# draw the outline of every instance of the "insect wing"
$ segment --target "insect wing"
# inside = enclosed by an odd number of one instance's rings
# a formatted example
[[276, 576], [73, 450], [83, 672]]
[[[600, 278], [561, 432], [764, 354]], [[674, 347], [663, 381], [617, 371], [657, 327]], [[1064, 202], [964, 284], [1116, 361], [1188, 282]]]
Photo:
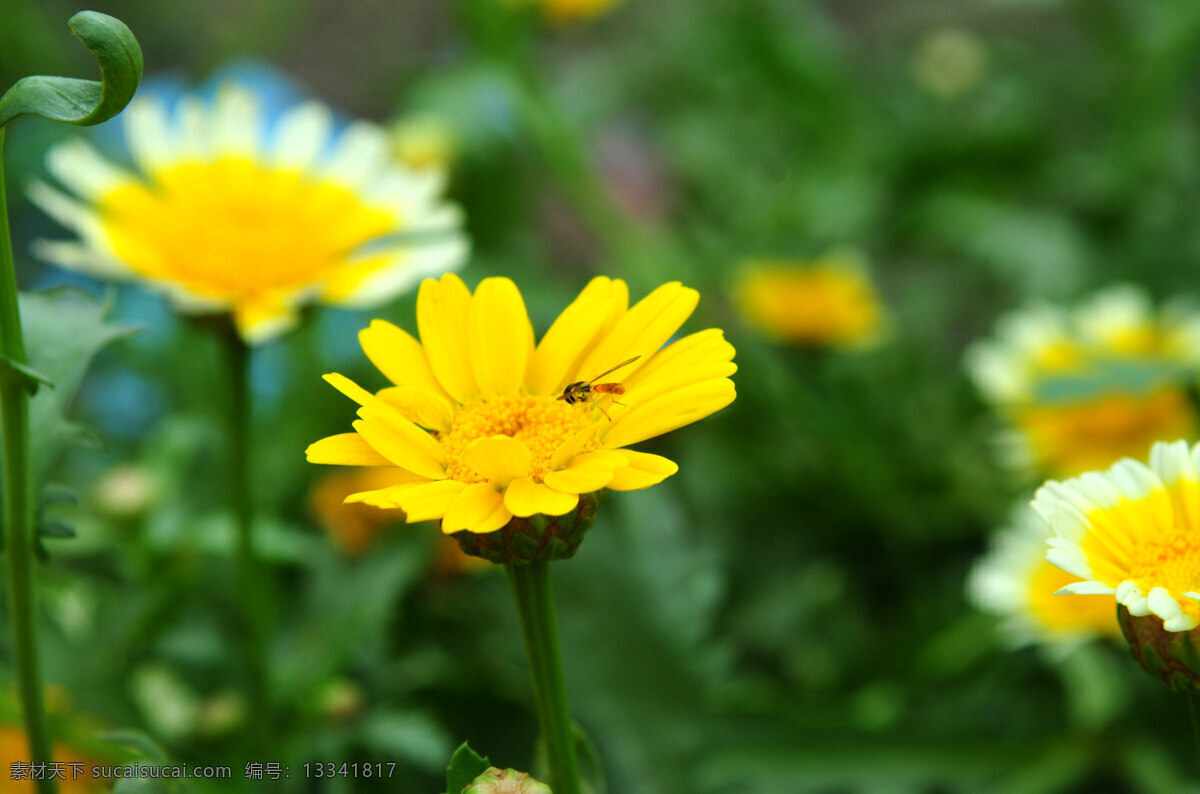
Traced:
[[590, 385], [603, 378], [615, 371], [624, 367], [632, 363], [641, 357], [640, 355], [636, 355], [616, 365], [587, 382]]

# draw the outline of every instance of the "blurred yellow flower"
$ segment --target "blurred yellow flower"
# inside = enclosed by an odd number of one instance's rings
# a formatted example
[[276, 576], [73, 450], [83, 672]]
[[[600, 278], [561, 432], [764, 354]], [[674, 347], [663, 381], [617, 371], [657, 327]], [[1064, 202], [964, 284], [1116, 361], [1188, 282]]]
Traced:
[[1193, 436], [1197, 418], [1186, 393], [1200, 366], [1200, 316], [1177, 307], [1156, 313], [1145, 294], [1130, 285], [1106, 289], [1070, 312], [1041, 304], [1001, 319], [994, 339], [976, 343], [967, 350], [966, 367], [982, 393], [1012, 427], [1004, 436], [1005, 451], [1016, 467], [1036, 469], [1051, 476], [1064, 477], [1106, 465], [1123, 456], [1142, 456], [1157, 439]]
[[328, 533], [331, 540], [342, 552], [350, 556], [360, 556], [388, 526], [396, 522], [397, 516], [370, 505], [358, 503], [347, 504], [344, 500], [347, 493], [384, 488], [415, 480], [411, 475], [391, 467], [365, 467], [357, 470], [331, 472], [321, 477], [311, 492], [310, 505], [315, 516]]
[[914, 77], [919, 86], [930, 93], [946, 99], [953, 99], [965, 95], [978, 86], [987, 75], [988, 53], [985, 45], [978, 35], [969, 30], [957, 28], [940, 28], [927, 33], [919, 42], [914, 53], [913, 62]]
[[[448, 273], [439, 281], [425, 280], [417, 298], [419, 341], [392, 324], [377, 319], [359, 335], [366, 355], [394, 385], [372, 394], [339, 374], [325, 375], [326, 380], [360, 405], [353, 432], [322, 439], [307, 448], [309, 462], [361, 466], [394, 466], [413, 476], [414, 482], [351, 494], [348, 501], [404, 510], [408, 522], [441, 519], [443, 532], [490, 533], [503, 527], [514, 517], [570, 514], [582, 495], [604, 489], [632, 490], [650, 487], [677, 471], [676, 463], [660, 456], [623, 448], [701, 419], [734, 400], [732, 349], [718, 329], [703, 330], [663, 347], [695, 309], [699, 293], [676, 283], [665, 284], [630, 308], [625, 282], [601, 277], [592, 280], [537, 344], [520, 292], [512, 281], [502, 278], [483, 279], [473, 295], [458, 277]], [[603, 395], [573, 403], [560, 399], [567, 385], [593, 378], [624, 362], [606, 381], [624, 383], [622, 396]]]
[[1048, 561], [1081, 580], [1063, 587], [1063, 592], [1077, 594], [1110, 594], [1134, 616], [1157, 615], [1168, 632], [1187, 631], [1200, 626], [1200, 445], [1189, 449], [1188, 442], [1156, 443], [1150, 453], [1149, 466], [1131, 459], [1122, 459], [1103, 472], [1092, 472], [1064, 481], [1050, 481], [1039, 489], [1032, 504], [1056, 535], [1049, 540]]
[[[91, 777], [92, 768], [104, 762], [86, 756], [72, 748], [58, 745], [53, 754], [60, 776], [55, 778], [59, 790], [68, 794], [82, 794], [107, 790], [107, 781]], [[0, 792], [16, 794], [20, 792], [35, 792], [34, 779], [12, 779], [14, 763], [30, 763], [29, 745], [23, 728], [11, 725], [0, 725], [0, 760], [3, 764], [0, 774]]]
[[737, 301], [743, 315], [749, 324], [776, 338], [803, 345], [851, 348], [870, 346], [879, 340], [885, 324], [885, 313], [869, 274], [856, 256], [847, 252], [833, 252], [817, 260], [803, 263], [780, 260], [765, 260], [750, 262], [742, 274], [736, 289]]
[[32, 200], [80, 237], [78, 241], [40, 242], [36, 251], [48, 261], [102, 277], [143, 281], [166, 293], [180, 310], [190, 312], [230, 311], [241, 335], [251, 343], [270, 339], [296, 322], [299, 305], [315, 300], [347, 306], [375, 306], [429, 276], [461, 265], [467, 250], [458, 209], [440, 199], [444, 176], [436, 168], [415, 172], [394, 159], [384, 129], [359, 120], [336, 134], [332, 111], [315, 101], [297, 105], [268, 126], [257, 98], [244, 88], [228, 83], [210, 104], [191, 96], [183, 98], [173, 114], [157, 99], [135, 99], [121, 117], [136, 173], [107, 160], [82, 139], [54, 146], [46, 156], [49, 171], [79, 198], [74, 198], [42, 182], [31, 187]]
[[1014, 513], [1012, 524], [994, 535], [991, 548], [976, 564], [968, 578], [967, 587], [969, 598], [979, 609], [1003, 618], [1001, 629], [1016, 646], [1037, 641], [1056, 648], [1066, 648], [1077, 642], [1101, 635], [1119, 637], [1120, 631], [1111, 599], [1099, 596], [1070, 598], [1056, 594], [1066, 585], [1079, 581], [1079, 577], [1066, 573], [1046, 560], [1047, 541], [1052, 533], [1042, 520], [1026, 505]]
[[[362, 467], [350, 470], [330, 472], [322, 477], [312, 491], [310, 503], [314, 514], [328, 533], [333, 543], [346, 555], [354, 557], [362, 555], [381, 534], [404, 517], [395, 512], [360, 502], [346, 503], [346, 494], [370, 490], [377, 490], [400, 484], [419, 481], [416, 476], [393, 467]], [[487, 566], [487, 561], [464, 553], [452, 538], [442, 538], [433, 561], [434, 572], [443, 575], [451, 575]]]
[[419, 116], [398, 120], [389, 127], [389, 134], [395, 156], [412, 170], [421, 171], [430, 169], [441, 172], [449, 171], [456, 155], [457, 145], [454, 130], [447, 122], [435, 116]]
[[623, 0], [509, 0], [513, 2], [540, 5], [547, 20], [555, 24], [563, 24], [586, 21], [599, 16], [619, 4]]

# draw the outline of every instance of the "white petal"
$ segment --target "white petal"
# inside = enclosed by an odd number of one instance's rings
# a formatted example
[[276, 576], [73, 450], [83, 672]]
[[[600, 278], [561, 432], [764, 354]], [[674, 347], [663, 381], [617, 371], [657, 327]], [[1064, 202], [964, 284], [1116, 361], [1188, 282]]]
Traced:
[[256, 98], [245, 88], [231, 83], [223, 86], [218, 90], [211, 119], [215, 151], [221, 154], [256, 158], [259, 150], [262, 131], [261, 111]]
[[144, 173], [151, 174], [177, 159], [173, 145], [173, 136], [167, 111], [163, 104], [155, 99], [148, 98], [136, 100], [129, 105], [123, 115], [128, 146], [133, 160]]
[[314, 163], [328, 144], [332, 127], [332, 115], [328, 108], [318, 102], [308, 102], [290, 109], [278, 120], [275, 133], [275, 142], [271, 152], [276, 165], [285, 168], [304, 170]]
[[1084, 581], [1072, 583], [1065, 586], [1056, 592], [1056, 594], [1097, 595], [1106, 595], [1115, 593], [1114, 589], [1103, 583], [1094, 581]]

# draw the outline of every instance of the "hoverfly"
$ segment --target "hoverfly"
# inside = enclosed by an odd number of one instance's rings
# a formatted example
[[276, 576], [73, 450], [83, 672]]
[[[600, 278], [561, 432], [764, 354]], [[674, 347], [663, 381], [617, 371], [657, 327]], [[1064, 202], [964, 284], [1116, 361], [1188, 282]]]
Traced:
[[557, 399], [572, 404], [583, 402], [592, 402], [611, 422], [611, 418], [597, 402], [597, 396], [602, 394], [619, 395], [624, 393], [624, 387], [620, 382], [599, 383], [595, 382], [617, 370], [627, 366], [638, 359], [641, 355], [635, 355], [586, 382], [582, 381], [573, 382], [567, 385]]

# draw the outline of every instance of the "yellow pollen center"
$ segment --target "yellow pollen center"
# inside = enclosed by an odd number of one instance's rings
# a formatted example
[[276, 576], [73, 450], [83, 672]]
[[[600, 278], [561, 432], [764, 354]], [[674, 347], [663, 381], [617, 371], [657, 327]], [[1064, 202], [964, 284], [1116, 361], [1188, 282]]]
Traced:
[[1129, 578], [1134, 581], [1146, 592], [1155, 587], [1163, 587], [1176, 597], [1190, 591], [1200, 591], [1200, 536], [1190, 529], [1176, 525], [1171, 533], [1146, 539], [1134, 545], [1130, 555], [1129, 568]]
[[[532, 454], [532, 462], [527, 476], [538, 482], [551, 470], [551, 459], [561, 445], [576, 434], [594, 424], [593, 408], [589, 405], [570, 405], [553, 397], [517, 395], [484, 397], [464, 405], [457, 412], [449, 430], [438, 436], [447, 458], [446, 470], [449, 477], [460, 482], [475, 483], [488, 481], [463, 461], [463, 454], [473, 441], [497, 435], [505, 435], [522, 441]], [[599, 441], [593, 437], [580, 451], [592, 450], [599, 446]]]
[[358, 195], [342, 186], [295, 171], [277, 170], [243, 157], [225, 157], [217, 160], [184, 162], [154, 172], [152, 182], [124, 181], [98, 200], [107, 235], [117, 257], [143, 276], [184, 283], [194, 293], [214, 297], [234, 297], [266, 291], [296, 289], [313, 283], [335, 266], [343, 265], [357, 247], [394, 229], [398, 222], [392, 213], [364, 204]]

